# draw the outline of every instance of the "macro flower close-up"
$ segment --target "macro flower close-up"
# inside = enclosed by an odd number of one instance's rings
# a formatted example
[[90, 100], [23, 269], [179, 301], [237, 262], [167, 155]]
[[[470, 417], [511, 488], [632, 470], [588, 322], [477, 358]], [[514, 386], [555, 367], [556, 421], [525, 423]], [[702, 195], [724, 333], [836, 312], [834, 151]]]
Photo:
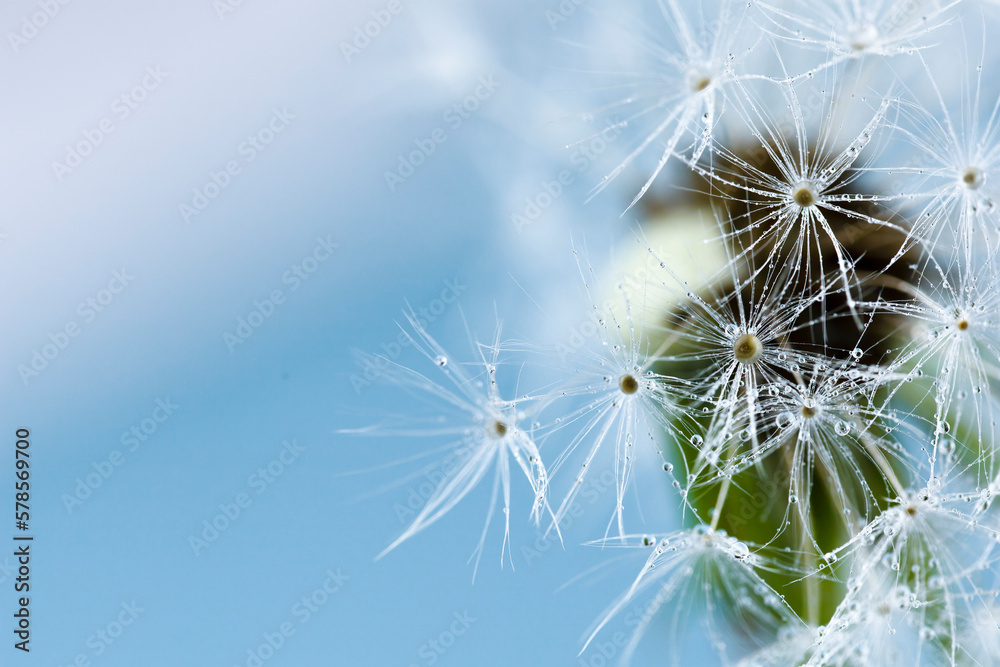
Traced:
[[18, 0], [3, 10], [6, 138], [0, 244], [6, 353], [0, 491], [11, 509], [0, 564], [0, 603], [8, 622], [0, 665], [466, 666], [949, 667], [1000, 665], [1000, 57], [1000, 2], [990, 0], [547, 0], [487, 2], [185, 0], [163, 7]]
[[[558, 591], [593, 590], [638, 563], [637, 576], [596, 618], [578, 655], [579, 664], [925, 665], [992, 665], [1000, 629], [996, 619], [984, 624], [996, 597], [997, 523], [990, 503], [998, 485], [994, 410], [1000, 356], [996, 338], [999, 218], [991, 194], [1000, 88], [989, 73], [996, 62], [988, 40], [996, 9], [971, 2], [663, 2], [587, 7], [572, 38], [560, 39], [556, 63], [540, 77], [568, 112], [549, 124], [583, 126], [566, 151], [601, 140], [586, 198], [566, 213], [564, 244], [587, 246], [586, 258], [574, 249], [576, 273], [553, 261], [534, 289], [511, 274], [529, 317], [513, 316], [517, 333], [508, 343], [510, 375], [549, 477], [534, 489], [531, 519], [567, 553], [584, 548], [594, 565], [562, 573]], [[570, 317], [571, 344], [549, 342], [557, 317]], [[543, 182], [546, 206], [564, 193]], [[616, 634], [607, 628], [623, 614], [628, 630]], [[537, 240], [559, 254], [558, 235]], [[586, 487], [605, 472], [608, 484]]]

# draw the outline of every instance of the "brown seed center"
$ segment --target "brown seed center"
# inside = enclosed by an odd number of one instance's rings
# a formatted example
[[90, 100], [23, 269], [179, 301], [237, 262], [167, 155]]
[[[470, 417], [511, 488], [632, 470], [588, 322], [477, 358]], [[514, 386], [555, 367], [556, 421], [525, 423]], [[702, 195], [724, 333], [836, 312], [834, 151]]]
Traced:
[[801, 409], [801, 413], [803, 417], [808, 418], [815, 416], [816, 412], [815, 408], [809, 406], [803, 405]]
[[792, 197], [795, 203], [801, 207], [804, 208], [814, 205], [816, 202], [816, 196], [810, 185], [806, 184], [800, 184], [793, 192]]
[[736, 339], [733, 346], [734, 356], [739, 363], [747, 365], [755, 363], [762, 355], [763, 351], [763, 347], [759, 338], [752, 334], [746, 333]]
[[487, 428], [488, 435], [498, 439], [502, 438], [506, 435], [508, 428], [505, 423], [497, 420], [494, 420]]
[[969, 324], [968, 320], [964, 319], [960, 319], [956, 325], [959, 331], [965, 331], [969, 328]]
[[858, 51], [862, 51], [874, 45], [879, 37], [878, 31], [877, 27], [870, 23], [865, 23], [855, 26], [849, 33], [849, 40], [851, 48]]
[[983, 183], [985, 177], [983, 172], [978, 167], [968, 167], [963, 172], [961, 178], [962, 183], [969, 189], [978, 189]]
[[633, 394], [637, 392], [639, 388], [639, 383], [631, 374], [626, 374], [621, 376], [619, 383], [620, 390], [625, 394]]

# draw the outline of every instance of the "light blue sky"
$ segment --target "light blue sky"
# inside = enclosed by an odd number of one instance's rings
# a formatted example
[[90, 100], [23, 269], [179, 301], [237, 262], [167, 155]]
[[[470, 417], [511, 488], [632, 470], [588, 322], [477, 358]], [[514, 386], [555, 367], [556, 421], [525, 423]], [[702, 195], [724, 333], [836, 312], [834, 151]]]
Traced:
[[[568, 119], [574, 97], [547, 84], [556, 70], [545, 63], [572, 26], [549, 27], [545, 3], [408, 3], [348, 62], [343, 48], [388, 2], [246, 1], [223, 13], [209, 0], [148, 4], [15, 2], [0, 9], [3, 145], [1, 152], [0, 310], [4, 315], [0, 494], [10, 499], [14, 428], [29, 427], [32, 441], [32, 651], [28, 657], [10, 648], [11, 574], [0, 568], [3, 665], [250, 665], [269, 635], [279, 647], [264, 665], [599, 665], [595, 649], [576, 659], [584, 630], [631, 578], [631, 565], [557, 589], [608, 555], [549, 543], [530, 564], [519, 548], [536, 540], [521, 501], [513, 522], [515, 569], [498, 567], [501, 533], [492, 530], [475, 585], [467, 560], [475, 546], [488, 502], [477, 491], [445, 519], [378, 563], [372, 560], [404, 527], [395, 510], [417, 481], [370, 493], [413, 472], [404, 466], [349, 477], [343, 473], [386, 464], [410, 454], [421, 442], [341, 436], [336, 431], [420, 408], [377, 386], [355, 392], [353, 348], [374, 353], [395, 339], [404, 304], [430, 307], [452, 280], [463, 292], [434, 322], [432, 332], [460, 356], [469, 354], [463, 323], [488, 338], [500, 314], [510, 335], [528, 337], [582, 306], [565, 298], [573, 274], [569, 230], [600, 248], [626, 231], [615, 194], [581, 205], [600, 170], [561, 148], [580, 133]], [[518, 231], [511, 218], [566, 168], [576, 170], [564, 193], [529, 227]], [[436, 135], [435, 151], [392, 191], [384, 173]], [[604, 514], [570, 530], [573, 545], [601, 533]], [[59, 9], [36, 32], [23, 27], [47, 3]], [[476, 107], [463, 116], [454, 106], [478, 95]], [[261, 326], [240, 330], [241, 317]], [[224, 530], [202, 534], [211, 521]]]

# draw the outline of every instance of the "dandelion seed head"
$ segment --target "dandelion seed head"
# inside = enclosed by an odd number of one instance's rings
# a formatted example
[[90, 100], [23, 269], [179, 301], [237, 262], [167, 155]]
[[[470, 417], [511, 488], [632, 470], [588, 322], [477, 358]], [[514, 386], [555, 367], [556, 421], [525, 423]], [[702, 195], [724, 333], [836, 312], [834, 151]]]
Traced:
[[733, 353], [737, 362], [744, 365], [751, 365], [757, 362], [763, 354], [764, 350], [763, 345], [758, 337], [751, 333], [745, 333], [736, 338], [733, 344]]
[[960, 179], [963, 185], [970, 190], [977, 190], [983, 186], [986, 176], [985, 172], [980, 168], [973, 166], [969, 166], [962, 171]]
[[639, 389], [639, 383], [633, 375], [629, 374], [623, 374], [619, 380], [619, 387], [622, 393], [629, 395], [635, 394]]
[[487, 434], [491, 439], [502, 439], [507, 435], [508, 427], [506, 423], [497, 419], [493, 419], [488, 424], [486, 428]]
[[[601, 546], [643, 547], [649, 557], [631, 585], [600, 620], [588, 643], [612, 617], [652, 593], [617, 660], [626, 665], [641, 635], [662, 615], [678, 646], [697, 612], [723, 665], [1000, 664], [1000, 635], [996, 635], [1000, 525], [991, 502], [1000, 492], [997, 380], [1000, 376], [1000, 228], [990, 174], [1000, 162], [1000, 106], [991, 80], [934, 81], [930, 60], [945, 51], [929, 48], [928, 35], [957, 19], [958, 0], [830, 0], [826, 3], [663, 0], [656, 4], [667, 23], [638, 33], [636, 60], [604, 88], [612, 97], [583, 120], [603, 120], [604, 130], [579, 142], [620, 140], [595, 195], [631, 165], [650, 170], [626, 212], [640, 201], [659, 174], [689, 173], [670, 188], [653, 190], [637, 210], [636, 249], [606, 293], [595, 268], [577, 259], [591, 309], [583, 326], [533, 368], [522, 362], [513, 388], [496, 369], [499, 352], [544, 352], [531, 341], [476, 346], [476, 364], [453, 360], [418, 326], [412, 342], [433, 363], [440, 382], [395, 363], [385, 375], [444, 402], [462, 421], [440, 423], [432, 435], [459, 439], [471, 457], [444, 479], [397, 543], [434, 523], [494, 471], [494, 499], [508, 518], [510, 471], [520, 467], [536, 496], [531, 517], [552, 516], [548, 531], [562, 537], [583, 501], [591, 505], [606, 487], [609, 513]], [[638, 478], [655, 463], [655, 482], [675, 499], [687, 527], [663, 537], [625, 532], [650, 487]], [[921, 98], [921, 83], [905, 79], [923, 66], [931, 80], [932, 104]], [[546, 500], [551, 479], [563, 494], [556, 507]], [[976, 654], [975, 634], [996, 634]], [[642, 517], [643, 530], [654, 530], [659, 513]], [[545, 469], [537, 450], [543, 447], [554, 458]]]
[[688, 71], [686, 79], [690, 91], [694, 93], [699, 93], [709, 88], [713, 81], [713, 76], [711, 68], [705, 64], [693, 64]]
[[808, 181], [801, 181], [792, 188], [791, 198], [796, 204], [802, 208], [807, 208], [816, 204], [818, 197], [814, 187], [812, 183]]
[[[692, 615], [706, 614], [708, 637], [720, 652], [723, 635], [718, 632], [723, 626], [733, 626], [753, 639], [748, 644], [757, 649], [778, 636], [781, 628], [792, 627], [796, 621], [784, 600], [761, 576], [762, 571], [786, 571], [765, 549], [704, 524], [669, 534], [654, 545], [642, 535], [628, 539], [629, 545], [650, 550], [648, 558], [632, 585], [605, 613], [588, 641], [617, 614], [624, 612], [627, 605], [636, 604], [643, 610], [633, 634], [623, 650], [621, 664], [627, 664], [640, 638], [660, 616], [666, 616], [672, 628], [670, 639], [675, 642], [680, 639], [679, 633], [690, 628]], [[640, 595], [646, 597], [647, 601], [638, 601]], [[684, 605], [670, 604], [682, 601]]]
[[806, 73], [815, 74], [846, 60], [857, 59], [870, 55], [888, 57], [914, 53], [923, 47], [929, 34], [949, 22], [948, 10], [957, 2], [929, 2], [910, 0], [873, 0], [863, 3], [856, 0], [829, 0], [822, 3], [780, 3], [760, 2], [775, 25], [773, 35], [779, 39], [821, 52], [826, 56], [826, 63]]
[[863, 51], [872, 47], [878, 42], [880, 35], [877, 27], [872, 22], [862, 22], [854, 25], [847, 33], [847, 41], [852, 50], [859, 51]]

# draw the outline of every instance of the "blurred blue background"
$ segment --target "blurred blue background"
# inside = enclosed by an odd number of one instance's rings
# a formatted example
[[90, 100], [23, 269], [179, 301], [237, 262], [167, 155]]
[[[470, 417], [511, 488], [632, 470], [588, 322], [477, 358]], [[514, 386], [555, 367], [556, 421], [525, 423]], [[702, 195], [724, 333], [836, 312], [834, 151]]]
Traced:
[[[185, 0], [169, 3], [96, 3], [14, 0], [0, 8], [3, 142], [0, 230], [0, 311], [4, 314], [0, 476], [4, 507], [12, 504], [14, 429], [31, 429], [32, 634], [30, 655], [12, 649], [14, 559], [6, 546], [0, 559], [2, 665], [606, 665], [615, 649], [615, 620], [599, 644], [576, 658], [586, 628], [631, 579], [638, 563], [574, 579], [610, 556], [575, 545], [603, 533], [603, 512], [569, 529], [567, 551], [550, 540], [532, 557], [521, 546], [537, 547], [522, 496], [514, 502], [512, 567], [499, 567], [501, 535], [493, 526], [475, 584], [467, 561], [477, 542], [489, 496], [477, 490], [446, 518], [377, 563], [372, 560], [405, 526], [397, 510], [421, 484], [418, 465], [347, 474], [399, 460], [428, 444], [408, 439], [360, 438], [336, 433], [421, 407], [378, 385], [358, 386], [354, 349], [377, 354], [396, 339], [405, 304], [429, 308], [450, 283], [464, 286], [458, 302], [437, 315], [429, 330], [446, 346], [469, 359], [466, 325], [487, 340], [501, 317], [508, 336], [557, 340], [584, 319], [570, 238], [604, 249], [629, 233], [619, 214], [635, 190], [632, 182], [583, 204], [615, 151], [583, 157], [565, 146], [590, 133], [570, 117], [587, 107], [587, 91], [565, 84], [577, 40], [593, 27], [584, 4], [552, 21], [559, 2], [460, 3]], [[572, 174], [562, 193], [525, 226], [516, 219], [564, 169]], [[13, 516], [5, 517], [0, 540], [13, 536]], [[403, 350], [399, 362], [418, 362], [412, 350]], [[421, 161], [411, 175], [399, 160]]]

